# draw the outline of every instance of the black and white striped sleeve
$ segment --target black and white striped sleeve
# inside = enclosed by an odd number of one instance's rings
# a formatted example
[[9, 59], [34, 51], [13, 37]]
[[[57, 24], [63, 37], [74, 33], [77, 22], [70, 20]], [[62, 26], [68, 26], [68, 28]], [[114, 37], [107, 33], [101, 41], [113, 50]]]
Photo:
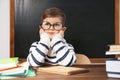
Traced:
[[27, 60], [31, 66], [42, 66], [44, 64], [45, 60], [45, 58], [49, 50], [50, 45], [50, 41], [48, 36], [45, 34], [43, 34], [41, 40], [39, 42], [35, 42], [31, 45], [27, 59]]
[[62, 35], [56, 35], [53, 39], [51, 43], [53, 51], [55, 51], [57, 56], [57, 61], [59, 65], [67, 66], [71, 66], [75, 63], [76, 59], [76, 58], [73, 46], [67, 43], [61, 36]]

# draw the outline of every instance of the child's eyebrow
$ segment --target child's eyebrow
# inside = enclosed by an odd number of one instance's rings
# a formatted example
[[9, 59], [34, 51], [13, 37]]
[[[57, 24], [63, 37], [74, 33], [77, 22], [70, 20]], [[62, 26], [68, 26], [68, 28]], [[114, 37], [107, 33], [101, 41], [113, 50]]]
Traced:
[[[43, 22], [50, 23], [51, 25], [51, 23], [47, 21], [43, 21]], [[63, 23], [61, 22], [56, 22], [54, 23], [53, 24], [59, 23]]]

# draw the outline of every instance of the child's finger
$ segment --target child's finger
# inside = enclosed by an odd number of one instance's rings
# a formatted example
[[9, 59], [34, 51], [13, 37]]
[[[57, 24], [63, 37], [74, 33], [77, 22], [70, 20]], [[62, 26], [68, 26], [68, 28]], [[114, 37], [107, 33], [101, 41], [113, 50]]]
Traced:
[[59, 33], [63, 38], [64, 36], [64, 31], [62, 30], [60, 30]]

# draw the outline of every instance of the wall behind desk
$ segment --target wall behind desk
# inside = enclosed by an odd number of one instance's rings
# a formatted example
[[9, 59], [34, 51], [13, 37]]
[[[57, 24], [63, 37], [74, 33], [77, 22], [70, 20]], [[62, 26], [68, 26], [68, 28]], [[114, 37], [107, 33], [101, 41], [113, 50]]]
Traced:
[[39, 29], [38, 27], [41, 22], [40, 18], [41, 18], [42, 13], [46, 8], [53, 7], [57, 7], [63, 9], [66, 14], [67, 18], [66, 27], [67, 25], [68, 29], [65, 34], [65, 39], [66, 39], [68, 43], [70, 43], [74, 46], [76, 54], [77, 53], [82, 53], [86, 55], [91, 58], [96, 57], [108, 57], [105, 55], [105, 51], [108, 50], [108, 46], [107, 45], [116, 43], [115, 42], [114, 39], [115, 39], [114, 25], [114, 0], [15, 0], [15, 56], [24, 57], [24, 58], [28, 56], [30, 46], [33, 42], [38, 41], [39, 41], [39, 32], [38, 34]]
[[10, 56], [10, 1], [8, 0], [0, 0], [0, 59], [9, 58]]

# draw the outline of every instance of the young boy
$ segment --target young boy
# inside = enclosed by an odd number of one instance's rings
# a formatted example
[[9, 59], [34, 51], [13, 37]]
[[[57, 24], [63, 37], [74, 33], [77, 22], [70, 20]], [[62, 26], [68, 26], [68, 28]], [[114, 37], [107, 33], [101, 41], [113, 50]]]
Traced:
[[68, 66], [72, 66], [73, 64], [74, 62], [75, 64], [76, 58], [74, 50], [75, 49], [71, 46], [73, 45], [68, 44], [64, 38], [64, 32], [65, 32], [67, 28], [65, 27], [65, 23], [66, 17], [64, 13], [61, 9], [53, 7], [53, 8], [46, 9], [46, 10], [42, 16], [42, 25], [41, 23], [39, 32], [40, 36], [40, 40], [39, 42], [35, 42], [31, 45], [28, 57], [27, 56], [27, 60], [30, 65], [31, 66], [38, 67], [36, 66], [41, 66], [45, 64], [56, 65]]

